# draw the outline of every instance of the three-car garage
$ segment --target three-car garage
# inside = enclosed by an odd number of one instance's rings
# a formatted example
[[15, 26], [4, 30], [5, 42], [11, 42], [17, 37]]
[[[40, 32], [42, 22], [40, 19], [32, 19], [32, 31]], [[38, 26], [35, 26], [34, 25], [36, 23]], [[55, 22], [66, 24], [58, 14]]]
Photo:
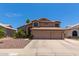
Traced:
[[32, 34], [34, 39], [64, 39], [64, 30], [59, 28], [32, 28]]

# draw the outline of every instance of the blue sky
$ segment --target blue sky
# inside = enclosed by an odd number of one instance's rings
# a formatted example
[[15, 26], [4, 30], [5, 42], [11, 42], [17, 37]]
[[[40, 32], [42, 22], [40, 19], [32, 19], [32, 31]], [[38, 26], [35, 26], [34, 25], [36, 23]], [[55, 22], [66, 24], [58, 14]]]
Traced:
[[68, 4], [66, 3], [64, 4], [65, 3], [61, 4], [63, 3], [58, 4], [54, 3], [56, 4], [52, 3], [51, 4], [49, 3], [44, 4], [46, 3], [41, 4], [43, 3], [38, 4], [37, 2], [37, 4], [33, 3], [28, 3], [30, 4], [26, 3], [25, 4], [23, 3], [15, 3], [17, 4], [12, 3], [6, 4], [7, 3], [2, 4], [4, 3], [1, 4], [0, 2], [0, 23], [10, 24], [15, 28], [16, 28], [25, 24], [26, 19], [29, 18], [31, 20], [33, 20], [38, 19], [44, 17], [42, 18], [47, 18], [51, 20], [58, 20], [62, 22], [61, 25], [62, 28], [67, 27], [65, 26], [74, 24], [79, 23], [79, 4], [74, 3], [76, 4]]

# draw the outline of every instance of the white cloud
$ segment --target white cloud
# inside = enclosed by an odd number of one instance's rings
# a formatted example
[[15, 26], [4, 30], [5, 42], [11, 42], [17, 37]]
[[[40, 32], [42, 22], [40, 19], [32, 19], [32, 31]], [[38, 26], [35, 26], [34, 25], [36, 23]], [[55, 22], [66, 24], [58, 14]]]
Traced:
[[13, 13], [6, 13], [4, 16], [11, 18], [12, 17], [16, 17], [23, 16], [21, 14]]

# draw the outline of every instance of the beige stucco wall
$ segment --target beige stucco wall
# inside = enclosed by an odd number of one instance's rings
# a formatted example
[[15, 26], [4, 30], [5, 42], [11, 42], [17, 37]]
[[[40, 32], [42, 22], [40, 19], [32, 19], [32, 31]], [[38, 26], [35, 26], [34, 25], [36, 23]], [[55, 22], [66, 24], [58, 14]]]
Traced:
[[65, 37], [73, 37], [72, 34], [73, 31], [77, 31], [79, 37], [79, 29], [75, 28], [71, 28], [73, 29], [69, 29], [65, 30]]

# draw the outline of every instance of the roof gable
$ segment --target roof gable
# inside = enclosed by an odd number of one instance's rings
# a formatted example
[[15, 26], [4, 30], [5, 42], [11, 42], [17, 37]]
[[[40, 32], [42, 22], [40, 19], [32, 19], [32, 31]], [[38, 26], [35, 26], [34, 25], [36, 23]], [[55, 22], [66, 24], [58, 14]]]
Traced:
[[46, 18], [40, 18], [39, 21], [51, 21]]

